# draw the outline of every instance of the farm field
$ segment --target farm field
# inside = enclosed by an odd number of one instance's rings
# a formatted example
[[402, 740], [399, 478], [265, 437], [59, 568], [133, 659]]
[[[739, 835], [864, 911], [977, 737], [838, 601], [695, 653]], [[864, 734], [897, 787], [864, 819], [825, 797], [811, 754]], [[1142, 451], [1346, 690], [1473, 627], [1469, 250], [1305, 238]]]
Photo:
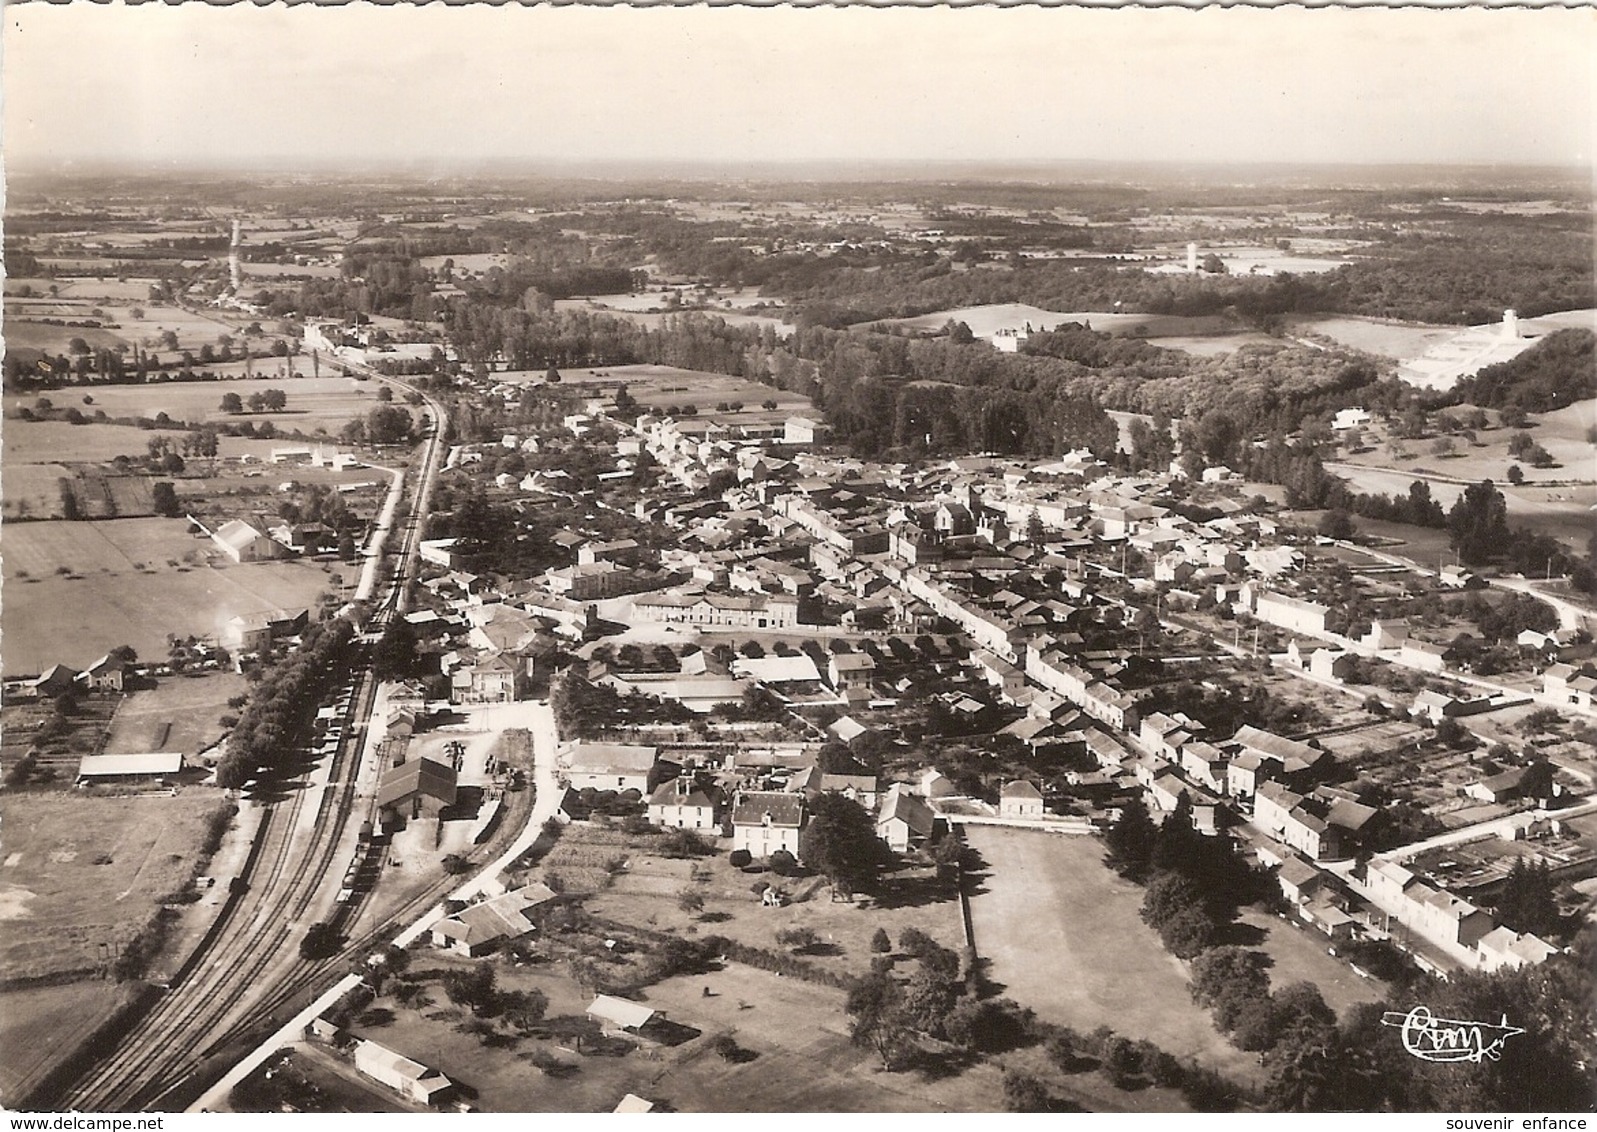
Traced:
[[216, 743], [224, 734], [220, 716], [237, 710], [228, 708], [227, 699], [245, 694], [248, 686], [244, 676], [229, 672], [208, 672], [162, 677], [156, 686], [129, 693], [117, 709], [105, 747], [107, 753], [147, 752], [180, 752], [189, 760]]
[[193, 786], [171, 796], [117, 796], [78, 792], [66, 794], [8, 793], [0, 807], [6, 831], [5, 855], [0, 867], [0, 979], [88, 972], [102, 965], [101, 944], [125, 943], [145, 925], [163, 899], [182, 888], [192, 876], [208, 815], [224, 802], [220, 791]]
[[[561, 370], [562, 384], [566, 386], [596, 386], [595, 393], [612, 394], [618, 385], [626, 385], [629, 393], [640, 405], [651, 408], [669, 405], [696, 404], [701, 418], [714, 415], [714, 405], [721, 401], [741, 401], [745, 407], [739, 419], [753, 419], [765, 416], [783, 419], [794, 414], [812, 412], [811, 402], [804, 396], [728, 375], [663, 366], [641, 364], [590, 369]], [[542, 373], [505, 373], [500, 377], [506, 381], [542, 379]], [[778, 407], [768, 413], [760, 407], [767, 400], [774, 400]]]
[[780, 337], [790, 336], [794, 328], [777, 315], [748, 313], [738, 310], [712, 307], [707, 309], [665, 310], [652, 309], [657, 303], [654, 296], [643, 296], [651, 301], [650, 308], [641, 310], [632, 309], [633, 303], [626, 306], [610, 306], [616, 297], [591, 300], [584, 299], [556, 300], [555, 307], [559, 310], [575, 310], [602, 314], [652, 329], [660, 327], [666, 320], [692, 314], [721, 319], [731, 326], [769, 326]]
[[132, 988], [99, 979], [85, 979], [67, 983], [0, 991], [0, 1093], [9, 1098], [22, 1094], [61, 1059], [70, 1053], [131, 994]]
[[885, 325], [906, 327], [931, 333], [939, 332], [949, 320], [964, 322], [976, 337], [990, 337], [1002, 328], [1020, 329], [1029, 321], [1034, 330], [1052, 329], [1063, 323], [1076, 322], [1090, 324], [1095, 331], [1117, 334], [1188, 337], [1226, 334], [1230, 327], [1220, 316], [1189, 317], [1135, 313], [1101, 312], [1054, 312], [1024, 304], [1006, 303], [945, 310], [915, 317], [880, 321]]
[[[41, 321], [29, 321], [24, 311], [13, 317], [8, 311], [5, 321], [6, 349], [23, 351], [32, 350], [43, 351], [53, 355], [66, 352], [72, 339], [81, 337], [91, 349], [126, 347], [132, 342], [115, 331], [102, 328], [52, 325]], [[88, 310], [84, 309], [64, 316], [53, 312], [43, 317], [89, 318]]]
[[280, 279], [319, 278], [338, 278], [342, 272], [338, 266], [326, 264], [284, 264], [260, 262], [253, 262], [246, 260], [241, 263], [241, 273], [244, 279], [261, 278], [276, 280]]
[[1208, 1014], [1190, 1001], [1185, 965], [1164, 950], [1157, 935], [1139, 919], [1142, 890], [1117, 876], [1102, 864], [1103, 846], [1099, 839], [971, 826], [966, 840], [985, 859], [985, 875], [970, 902], [978, 954], [990, 961], [989, 977], [1006, 988], [1003, 993], [1036, 1010], [1041, 1018], [1088, 1032], [1103, 1024], [1130, 1038], [1151, 1040], [1176, 1056], [1190, 1056], [1238, 1080], [1250, 1079], [1258, 1071], [1256, 1056], [1236, 1050], [1216, 1031]]
[[158, 436], [170, 437], [175, 444], [181, 444], [183, 434], [162, 430], [146, 430], [132, 426], [105, 424], [74, 425], [61, 421], [28, 421], [7, 419], [4, 424], [5, 441], [4, 465], [7, 470], [24, 464], [51, 464], [63, 462], [105, 462], [121, 454], [141, 458], [147, 455], [149, 441]]
[[[163, 411], [173, 420], [192, 424], [252, 421], [257, 427], [269, 420], [281, 432], [313, 432], [322, 427], [335, 434], [349, 420], [377, 406], [377, 385], [335, 376], [316, 378], [261, 377], [250, 379], [95, 386], [92, 391], [93, 405], [79, 407], [86, 412], [102, 408], [109, 417], [155, 417]], [[223, 395], [233, 393], [247, 403], [251, 395], [278, 388], [288, 396], [285, 411], [230, 415], [219, 408]], [[60, 390], [46, 395], [59, 407], [77, 404], [76, 390]], [[37, 400], [31, 395], [5, 398], [7, 416]], [[55, 425], [64, 428], [95, 429], [121, 427], [104, 425], [69, 426], [56, 422], [17, 422], [36, 426]], [[254, 364], [257, 372], [279, 363], [280, 359], [261, 359]], [[296, 358], [296, 365], [308, 368], [308, 361]], [[242, 362], [231, 366], [240, 370]]]
[[156, 281], [152, 278], [118, 278], [109, 277], [73, 277], [55, 278], [31, 277], [7, 278], [4, 283], [4, 296], [9, 297], [21, 297], [26, 289], [34, 295], [49, 297], [49, 290], [53, 285], [57, 290], [55, 298], [63, 300], [98, 300], [139, 305], [147, 302], [150, 288]]
[[[13, 525], [7, 532], [4, 571], [7, 605], [4, 665], [6, 673], [35, 673], [56, 662], [82, 667], [117, 645], [129, 644], [143, 657], [165, 657], [169, 635], [215, 636], [231, 616], [268, 609], [309, 607], [321, 591], [337, 587], [322, 566], [295, 561], [236, 564], [224, 559], [210, 541], [189, 535], [184, 521], [152, 518], [85, 522], [39, 522]], [[55, 573], [62, 565], [76, 572], [68, 576]]]

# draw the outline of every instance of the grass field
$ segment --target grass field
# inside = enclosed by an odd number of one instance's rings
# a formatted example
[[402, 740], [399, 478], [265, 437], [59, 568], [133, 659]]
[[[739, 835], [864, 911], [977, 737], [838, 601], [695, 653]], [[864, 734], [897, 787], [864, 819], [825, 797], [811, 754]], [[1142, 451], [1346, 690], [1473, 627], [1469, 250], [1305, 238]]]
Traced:
[[884, 325], [900, 326], [927, 332], [937, 332], [950, 320], [964, 322], [977, 337], [990, 337], [1000, 329], [1019, 329], [1029, 322], [1035, 331], [1050, 330], [1061, 324], [1073, 322], [1089, 323], [1095, 331], [1118, 334], [1133, 333], [1150, 336], [1181, 337], [1221, 335], [1231, 328], [1218, 316], [1189, 317], [1133, 313], [1103, 312], [1053, 312], [1025, 304], [1007, 303], [946, 310], [910, 318], [885, 320]]
[[[183, 434], [118, 425], [100, 424], [73, 425], [60, 421], [26, 421], [7, 419], [4, 424], [5, 444], [3, 461], [5, 469], [27, 464], [69, 462], [105, 462], [121, 454], [141, 458], [148, 454], [149, 440], [163, 435], [180, 444]], [[59, 397], [54, 399], [56, 404], [63, 404]]]
[[1401, 361], [1419, 357], [1434, 345], [1455, 337], [1461, 328], [1455, 327], [1408, 323], [1353, 317], [1315, 317], [1292, 322], [1292, 330], [1321, 335], [1343, 345], [1372, 354]]
[[1139, 919], [1142, 889], [1119, 878], [1102, 864], [1103, 846], [1099, 839], [972, 826], [966, 838], [985, 861], [987, 875], [971, 901], [977, 951], [990, 962], [989, 977], [1006, 988], [1004, 993], [1035, 1010], [1041, 1018], [1088, 1032], [1104, 1024], [1132, 1039], [1149, 1039], [1177, 1056], [1189, 1056], [1242, 1081], [1258, 1070], [1255, 1056], [1237, 1051], [1216, 1031], [1207, 1013], [1191, 1002], [1185, 965], [1164, 950], [1157, 935]]
[[[72, 339], [82, 337], [91, 349], [109, 348], [131, 345], [130, 341], [114, 331], [89, 327], [59, 326], [17, 318], [7, 317], [5, 321], [5, 337], [7, 350], [41, 350], [53, 355], [66, 353]], [[85, 310], [74, 317], [87, 318], [89, 313]]]
[[[87, 413], [102, 409], [111, 417], [155, 417], [163, 411], [173, 420], [192, 423], [240, 421], [272, 422], [279, 431], [312, 433], [322, 427], [335, 434], [350, 418], [367, 413], [377, 405], [377, 385], [337, 376], [314, 378], [262, 378], [199, 382], [176, 382], [96, 386], [90, 393], [94, 404], [82, 406], [76, 390], [53, 391], [45, 395], [59, 408], [74, 406]], [[247, 403], [251, 395], [270, 388], [281, 389], [288, 397], [285, 411], [229, 415], [219, 408], [223, 394], [234, 393]], [[69, 428], [92, 432], [117, 427], [104, 425], [69, 426], [59, 422], [14, 422], [28, 427]], [[35, 402], [35, 396], [14, 396], [4, 399], [7, 415]], [[276, 358], [257, 361], [256, 372], [282, 362]], [[296, 358], [295, 365], [309, 370], [309, 361]], [[142, 430], [128, 429], [144, 437]]]
[[228, 672], [210, 672], [202, 674], [173, 676], [160, 679], [156, 687], [138, 690], [125, 697], [117, 710], [106, 745], [107, 753], [142, 752], [179, 752], [191, 759], [218, 741], [224, 733], [219, 721], [222, 715], [238, 713], [227, 706], [227, 699], [245, 694], [248, 684], [243, 676]]
[[106, 980], [92, 979], [61, 984], [0, 992], [0, 1093], [10, 1099], [22, 1093], [88, 1036], [125, 999], [128, 990]]
[[[116, 645], [129, 644], [144, 658], [165, 657], [169, 635], [215, 636], [231, 616], [268, 609], [309, 607], [321, 591], [335, 587], [322, 566], [296, 561], [235, 564], [223, 558], [210, 541], [189, 536], [184, 521], [152, 518], [89, 522], [42, 522], [11, 525], [7, 530], [4, 573], [6, 605], [4, 666], [7, 673], [34, 673], [55, 662], [83, 667]], [[54, 573], [63, 564], [76, 572], [68, 577]]]
[[[626, 385], [629, 393], [641, 406], [648, 408], [692, 404], [698, 408], [700, 417], [718, 417], [713, 407], [720, 402], [741, 402], [744, 406], [739, 419], [782, 419], [795, 414], [813, 413], [813, 407], [807, 397], [728, 375], [653, 365], [627, 365], [561, 371], [563, 386], [592, 388], [594, 395], [611, 396], [619, 385]], [[499, 374], [502, 381], [541, 380], [543, 373]], [[776, 401], [777, 409], [767, 412], [760, 407], [768, 400]]]
[[103, 963], [101, 944], [125, 943], [148, 921], [161, 899], [180, 889], [191, 877], [207, 816], [223, 801], [220, 792], [205, 788], [189, 788], [174, 796], [99, 796], [77, 792], [67, 794], [7, 793], [0, 805], [6, 832], [4, 857], [0, 864], [0, 979], [90, 970]]
[[1266, 938], [1255, 948], [1265, 953], [1271, 961], [1269, 973], [1273, 990], [1279, 990], [1297, 981], [1309, 981], [1318, 987], [1326, 1003], [1340, 1016], [1353, 1005], [1379, 1001], [1387, 988], [1378, 980], [1361, 978], [1348, 965], [1327, 953], [1328, 938], [1311, 928], [1296, 925], [1254, 909], [1245, 909], [1241, 917], [1241, 923], [1263, 930]]

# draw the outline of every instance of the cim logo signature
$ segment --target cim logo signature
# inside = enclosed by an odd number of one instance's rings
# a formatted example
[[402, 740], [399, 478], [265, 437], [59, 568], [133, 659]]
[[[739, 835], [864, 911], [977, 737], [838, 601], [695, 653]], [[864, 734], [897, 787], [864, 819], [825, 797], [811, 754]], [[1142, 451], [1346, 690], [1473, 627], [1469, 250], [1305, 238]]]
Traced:
[[1499, 1024], [1438, 1018], [1426, 1006], [1416, 1006], [1405, 1014], [1393, 1011], [1384, 1012], [1381, 1021], [1383, 1025], [1400, 1029], [1403, 1045], [1410, 1054], [1422, 1060], [1439, 1063], [1496, 1061], [1500, 1059], [1502, 1048], [1508, 1037], [1527, 1032], [1508, 1023], [1505, 1014]]

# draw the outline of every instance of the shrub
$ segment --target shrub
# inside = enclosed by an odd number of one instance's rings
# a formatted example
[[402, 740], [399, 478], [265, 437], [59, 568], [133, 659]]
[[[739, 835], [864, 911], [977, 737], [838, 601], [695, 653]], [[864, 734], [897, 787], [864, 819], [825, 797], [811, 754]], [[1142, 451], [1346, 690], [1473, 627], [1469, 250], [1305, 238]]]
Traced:
[[752, 862], [752, 854], [746, 849], [736, 849], [729, 855], [729, 863], [734, 867], [739, 869], [748, 867]]

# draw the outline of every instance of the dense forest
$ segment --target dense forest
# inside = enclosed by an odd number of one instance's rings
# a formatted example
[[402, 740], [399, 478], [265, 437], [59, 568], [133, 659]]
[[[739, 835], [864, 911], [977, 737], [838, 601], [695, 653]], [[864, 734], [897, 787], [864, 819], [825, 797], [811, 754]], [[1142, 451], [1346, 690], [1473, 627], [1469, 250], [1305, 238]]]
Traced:
[[1515, 358], [1483, 369], [1474, 376], [1460, 381], [1454, 391], [1461, 402], [1492, 408], [1518, 407], [1528, 412], [1550, 412], [1592, 397], [1597, 391], [1597, 335], [1583, 329], [1566, 329], [1549, 335]]

